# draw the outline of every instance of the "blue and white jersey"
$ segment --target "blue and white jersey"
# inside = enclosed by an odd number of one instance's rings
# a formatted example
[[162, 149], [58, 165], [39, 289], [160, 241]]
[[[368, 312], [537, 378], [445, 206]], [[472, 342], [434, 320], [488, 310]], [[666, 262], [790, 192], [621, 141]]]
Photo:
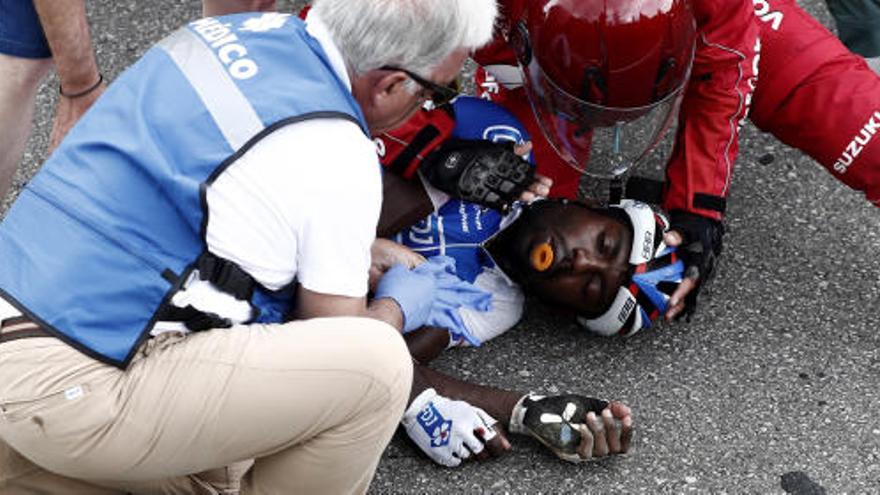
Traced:
[[[433, 213], [417, 224], [397, 234], [396, 241], [427, 257], [443, 255], [455, 258], [458, 277], [492, 294], [492, 307], [487, 313], [464, 309], [460, 311], [467, 328], [478, 341], [486, 341], [511, 328], [521, 318], [524, 299], [521, 289], [504, 274], [483, 246], [510, 221], [497, 211], [457, 199], [450, 199], [437, 206]], [[489, 101], [472, 97], [460, 97], [453, 104], [456, 122], [452, 137], [456, 138], [521, 144], [529, 140], [528, 133], [515, 117], [503, 108]], [[451, 345], [467, 345], [463, 340]]]

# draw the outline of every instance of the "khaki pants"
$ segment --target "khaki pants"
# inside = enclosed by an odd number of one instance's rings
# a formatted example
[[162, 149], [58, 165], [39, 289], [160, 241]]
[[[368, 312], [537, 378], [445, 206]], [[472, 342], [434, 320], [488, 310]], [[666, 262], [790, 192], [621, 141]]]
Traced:
[[56, 494], [75, 495], [122, 495], [126, 492], [101, 487], [85, 482], [68, 478], [43, 470], [20, 455], [0, 440], [0, 495], [52, 495]]
[[132, 492], [142, 495], [176, 495], [180, 494], [203, 495], [236, 495], [240, 494], [241, 480], [248, 469], [253, 465], [253, 461], [247, 461], [197, 474], [165, 479], [146, 483], [129, 483], [127, 489], [105, 487], [84, 481], [65, 477], [45, 470], [34, 464], [13, 450], [0, 439], [0, 495], [127, 495]]
[[61, 476], [138, 493], [161, 493], [154, 489], [172, 479], [228, 466], [252, 458], [255, 462], [242, 481], [242, 494], [345, 493], [366, 492], [382, 451], [393, 434], [409, 395], [412, 377], [411, 361], [400, 334], [384, 323], [362, 318], [330, 318], [294, 322], [282, 325], [254, 325], [207, 331], [184, 337], [166, 337], [149, 340], [125, 372], [93, 360], [55, 338], [29, 338], [0, 344], [0, 439], [44, 469]]

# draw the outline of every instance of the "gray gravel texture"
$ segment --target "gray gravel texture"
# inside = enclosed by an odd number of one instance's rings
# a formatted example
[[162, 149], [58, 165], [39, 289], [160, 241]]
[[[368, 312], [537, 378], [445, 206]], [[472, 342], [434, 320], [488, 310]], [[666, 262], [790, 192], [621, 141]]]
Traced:
[[[450, 469], [435, 466], [398, 434], [381, 460], [372, 493], [509, 493], [608, 492], [631, 493], [784, 493], [863, 493], [880, 493], [880, 420], [876, 414], [880, 376], [880, 341], [871, 312], [877, 303], [879, 268], [871, 251], [880, 239], [880, 215], [859, 195], [845, 188], [814, 163], [748, 124], [741, 139], [741, 152], [730, 196], [725, 254], [717, 277], [693, 321], [664, 326], [626, 340], [590, 338], [568, 321], [531, 302], [525, 319], [514, 331], [478, 349], [451, 352], [439, 361], [438, 368], [479, 382], [526, 391], [554, 392], [570, 391], [623, 400], [634, 408], [637, 428], [635, 451], [626, 457], [575, 466], [559, 462], [534, 441], [516, 437], [513, 451], [502, 460]], [[199, 13], [198, 1], [91, 1], [90, 16], [101, 68], [110, 81], [161, 36]], [[35, 127], [17, 181], [19, 187], [42, 163], [54, 108], [56, 81], [52, 77], [40, 92]], [[823, 1], [809, 0], [801, 3], [827, 25], [831, 24]], [[286, 11], [302, 2], [280, 2]]]

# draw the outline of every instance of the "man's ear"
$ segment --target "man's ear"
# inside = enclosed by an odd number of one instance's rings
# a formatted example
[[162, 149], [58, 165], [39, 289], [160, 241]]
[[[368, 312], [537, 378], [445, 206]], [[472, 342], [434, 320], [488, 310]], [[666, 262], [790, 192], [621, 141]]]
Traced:
[[375, 104], [381, 104], [383, 99], [397, 97], [400, 91], [407, 91], [406, 84], [409, 78], [405, 73], [398, 71], [376, 71], [377, 76], [372, 85], [371, 96]]

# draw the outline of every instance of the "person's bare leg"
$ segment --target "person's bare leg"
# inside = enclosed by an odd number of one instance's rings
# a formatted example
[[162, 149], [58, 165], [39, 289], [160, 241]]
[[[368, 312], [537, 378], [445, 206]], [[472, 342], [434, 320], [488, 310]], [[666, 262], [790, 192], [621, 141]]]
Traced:
[[276, 0], [203, 0], [203, 16], [208, 17], [236, 13], [242, 12], [261, 11], [274, 11], [276, 7]]
[[15, 171], [20, 161], [32, 128], [36, 94], [40, 84], [52, 66], [51, 59], [26, 59], [0, 54], [0, 201], [6, 195], [11, 185]]

